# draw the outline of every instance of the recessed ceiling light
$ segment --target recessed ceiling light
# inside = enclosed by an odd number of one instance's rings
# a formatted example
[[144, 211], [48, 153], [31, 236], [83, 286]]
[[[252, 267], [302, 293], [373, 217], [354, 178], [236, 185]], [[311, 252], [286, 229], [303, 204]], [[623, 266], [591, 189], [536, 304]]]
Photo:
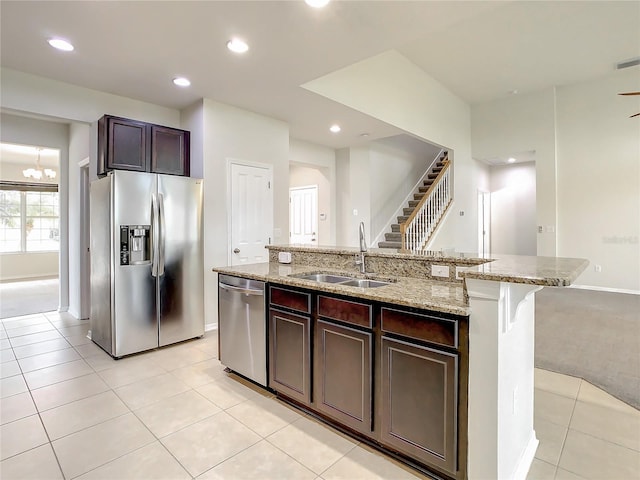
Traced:
[[341, 131], [341, 127], [339, 125], [335, 124], [331, 126], [329, 130], [334, 133], [337, 133]]
[[516, 161], [517, 160], [513, 157], [509, 157], [507, 161], [509, 163], [515, 163]]
[[74, 50], [74, 46], [69, 42], [65, 40], [57, 38], [53, 38], [48, 40], [49, 45], [59, 50], [64, 51], [72, 51]]
[[509, 90], [508, 93], [512, 95], [517, 95], [519, 93], [517, 89], [512, 89], [514, 90]]
[[187, 78], [183, 77], [178, 77], [173, 79], [173, 83], [178, 86], [183, 87], [187, 87], [191, 85], [191, 83]]
[[329, 2], [331, 0], [305, 0], [305, 3], [310, 6], [314, 8], [322, 8], [326, 6]]
[[238, 53], [244, 53], [248, 51], [249, 47], [247, 43], [242, 40], [237, 38], [233, 38], [233, 39], [227, 42], [227, 48], [233, 52]]

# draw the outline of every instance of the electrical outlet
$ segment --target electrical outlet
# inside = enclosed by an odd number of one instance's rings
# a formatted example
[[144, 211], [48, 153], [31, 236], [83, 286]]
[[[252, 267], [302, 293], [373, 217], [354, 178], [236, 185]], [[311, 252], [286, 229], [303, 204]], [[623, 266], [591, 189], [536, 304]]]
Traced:
[[431, 272], [432, 276], [449, 278], [449, 266], [432, 264], [431, 268]]
[[594, 264], [594, 271], [598, 273], [601, 273], [602, 269], [601, 265], [596, 264], [595, 266]]

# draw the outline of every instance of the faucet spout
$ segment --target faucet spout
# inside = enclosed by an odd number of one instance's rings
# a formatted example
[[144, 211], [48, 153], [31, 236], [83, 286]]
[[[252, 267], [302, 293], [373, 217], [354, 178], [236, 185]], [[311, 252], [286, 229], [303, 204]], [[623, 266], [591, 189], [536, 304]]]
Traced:
[[365, 236], [365, 227], [364, 222], [360, 222], [359, 227], [359, 241], [360, 251], [362, 252], [366, 252], [367, 250], [367, 246]]

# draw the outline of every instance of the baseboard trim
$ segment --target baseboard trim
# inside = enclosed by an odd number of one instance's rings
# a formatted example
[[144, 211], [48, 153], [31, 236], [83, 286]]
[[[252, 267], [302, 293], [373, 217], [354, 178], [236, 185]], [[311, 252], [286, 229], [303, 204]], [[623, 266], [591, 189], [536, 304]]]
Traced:
[[205, 331], [210, 331], [219, 329], [218, 328], [218, 322], [214, 323], [205, 324]]
[[640, 295], [640, 290], [621, 289], [605, 287], [584, 285], [570, 285], [569, 288], [588, 290], [601, 291], [615, 293], [620, 293], [636, 295]]
[[531, 434], [529, 441], [520, 459], [512, 477], [511, 478], [515, 480], [526, 480], [528, 474], [535, 456], [536, 451], [540, 441], [536, 438], [535, 429]]

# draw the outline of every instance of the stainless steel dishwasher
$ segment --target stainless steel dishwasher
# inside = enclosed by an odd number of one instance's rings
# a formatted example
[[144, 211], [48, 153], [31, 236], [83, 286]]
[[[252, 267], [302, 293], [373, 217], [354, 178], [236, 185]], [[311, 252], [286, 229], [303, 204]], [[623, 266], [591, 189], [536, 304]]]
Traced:
[[224, 275], [219, 275], [219, 342], [220, 360], [223, 365], [263, 386], [267, 386], [266, 353], [265, 282]]

